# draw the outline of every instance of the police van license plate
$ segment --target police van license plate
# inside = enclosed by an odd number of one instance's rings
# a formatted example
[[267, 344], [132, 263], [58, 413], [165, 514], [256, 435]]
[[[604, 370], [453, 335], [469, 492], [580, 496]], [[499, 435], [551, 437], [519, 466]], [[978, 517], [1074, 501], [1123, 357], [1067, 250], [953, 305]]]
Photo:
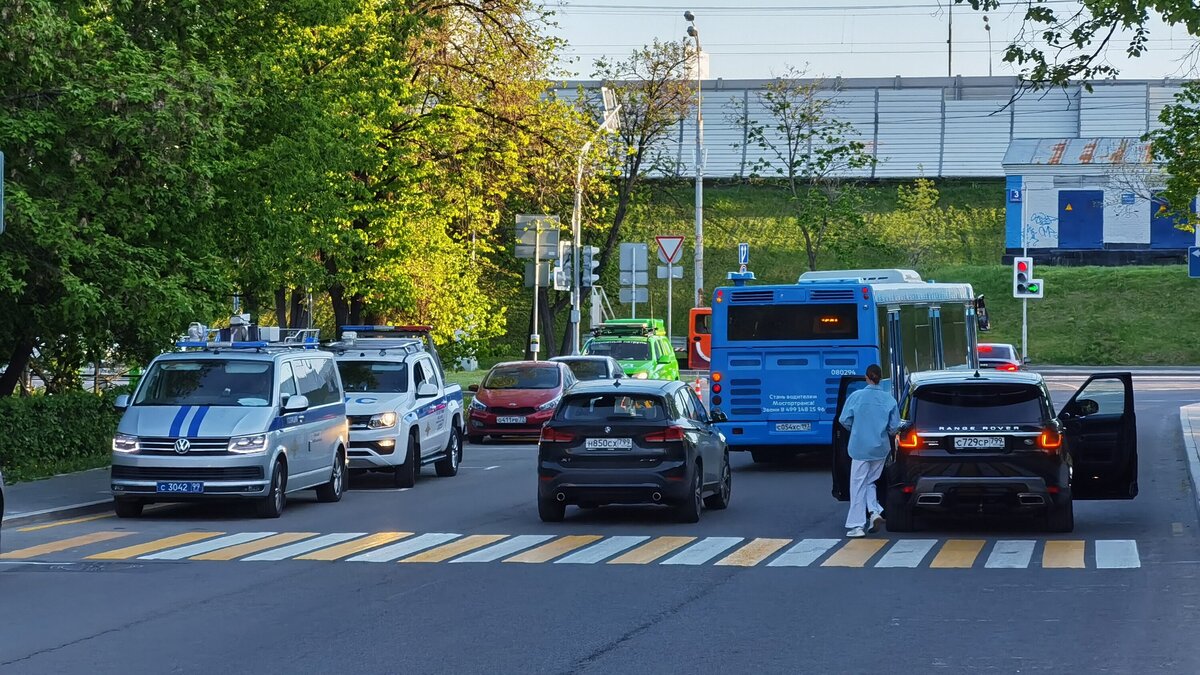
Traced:
[[585, 447], [588, 449], [616, 449], [623, 450], [632, 448], [632, 438], [590, 438], [585, 440]]
[[522, 424], [526, 423], [526, 417], [522, 416], [499, 416], [497, 419], [497, 423], [502, 424]]
[[156, 492], [163, 493], [203, 494], [204, 490], [204, 484], [200, 482], [159, 481], [156, 485]]
[[1005, 446], [1005, 438], [997, 436], [989, 437], [955, 437], [953, 446], [957, 449], [1003, 449]]
[[804, 432], [811, 431], [811, 423], [806, 422], [804, 423], [777, 423], [775, 426], [775, 431], [780, 432]]

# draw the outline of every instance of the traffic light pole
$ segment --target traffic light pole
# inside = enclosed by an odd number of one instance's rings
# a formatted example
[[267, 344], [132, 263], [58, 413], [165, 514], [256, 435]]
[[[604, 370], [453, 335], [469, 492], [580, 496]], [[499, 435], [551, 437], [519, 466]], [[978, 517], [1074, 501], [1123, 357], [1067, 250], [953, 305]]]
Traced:
[[[1022, 298], [1022, 354], [1021, 367], [1023, 369], [1028, 360], [1028, 298]], [[1027, 238], [1027, 228], [1025, 224], [1025, 216], [1028, 211], [1028, 205], [1024, 201], [1025, 192], [1022, 188], [1022, 242], [1022, 257], [1028, 257]], [[1032, 281], [1032, 269], [1030, 277]]]

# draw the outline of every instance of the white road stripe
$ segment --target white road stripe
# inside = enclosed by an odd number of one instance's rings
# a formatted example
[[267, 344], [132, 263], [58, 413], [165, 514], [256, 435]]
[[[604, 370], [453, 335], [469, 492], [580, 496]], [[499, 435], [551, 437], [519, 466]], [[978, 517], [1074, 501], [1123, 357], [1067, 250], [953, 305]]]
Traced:
[[1140, 558], [1136, 541], [1132, 540], [1096, 540], [1095, 544], [1096, 550], [1096, 565], [1098, 569], [1124, 569], [1140, 567]]
[[246, 532], [233, 534], [151, 554], [139, 557], [139, 559], [154, 560], [178, 560], [261, 539], [276, 534], [275, 532]]
[[367, 533], [336, 533], [321, 536], [257, 554], [243, 559], [245, 561], [277, 561], [286, 559], [367, 535]]
[[557, 563], [594, 564], [626, 550], [644, 541], [649, 540], [649, 536], [613, 536], [554, 562]]
[[743, 537], [708, 537], [690, 546], [679, 553], [659, 563], [665, 565], [701, 565], [742, 541]]
[[803, 539], [768, 564], [768, 566], [786, 566], [801, 567], [808, 566], [841, 541], [837, 539]]
[[389, 562], [453, 540], [461, 537], [463, 535], [452, 533], [429, 533], [401, 541], [397, 543], [354, 556], [346, 560], [354, 562]]
[[915, 568], [919, 566], [938, 540], [918, 539], [903, 539], [895, 542], [874, 566], [882, 568]]
[[995, 542], [993, 549], [985, 564], [985, 568], [1024, 569], [1028, 567], [1035, 548], [1036, 542], [1032, 540], [1000, 540]]
[[553, 538], [556, 535], [519, 535], [506, 540], [500, 543], [480, 550], [450, 561], [454, 563], [473, 562], [490, 562], [530, 548]]

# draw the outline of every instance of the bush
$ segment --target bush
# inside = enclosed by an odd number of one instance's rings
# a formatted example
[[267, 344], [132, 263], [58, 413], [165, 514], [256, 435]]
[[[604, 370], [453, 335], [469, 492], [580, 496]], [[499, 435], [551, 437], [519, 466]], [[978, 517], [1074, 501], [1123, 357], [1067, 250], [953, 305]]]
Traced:
[[112, 436], [115, 432], [121, 414], [112, 406], [114, 395], [111, 391], [102, 396], [80, 391], [49, 395], [0, 398], [0, 463], [7, 481], [31, 480], [61, 473], [103, 466], [108, 463]]

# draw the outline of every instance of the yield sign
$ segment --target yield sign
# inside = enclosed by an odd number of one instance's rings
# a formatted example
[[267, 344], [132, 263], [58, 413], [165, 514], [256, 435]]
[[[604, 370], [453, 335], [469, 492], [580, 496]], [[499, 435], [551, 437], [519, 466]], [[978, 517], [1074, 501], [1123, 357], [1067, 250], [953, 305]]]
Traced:
[[658, 256], [661, 262], [665, 264], [674, 264], [680, 261], [684, 237], [680, 236], [657, 236], [656, 240], [658, 247]]

